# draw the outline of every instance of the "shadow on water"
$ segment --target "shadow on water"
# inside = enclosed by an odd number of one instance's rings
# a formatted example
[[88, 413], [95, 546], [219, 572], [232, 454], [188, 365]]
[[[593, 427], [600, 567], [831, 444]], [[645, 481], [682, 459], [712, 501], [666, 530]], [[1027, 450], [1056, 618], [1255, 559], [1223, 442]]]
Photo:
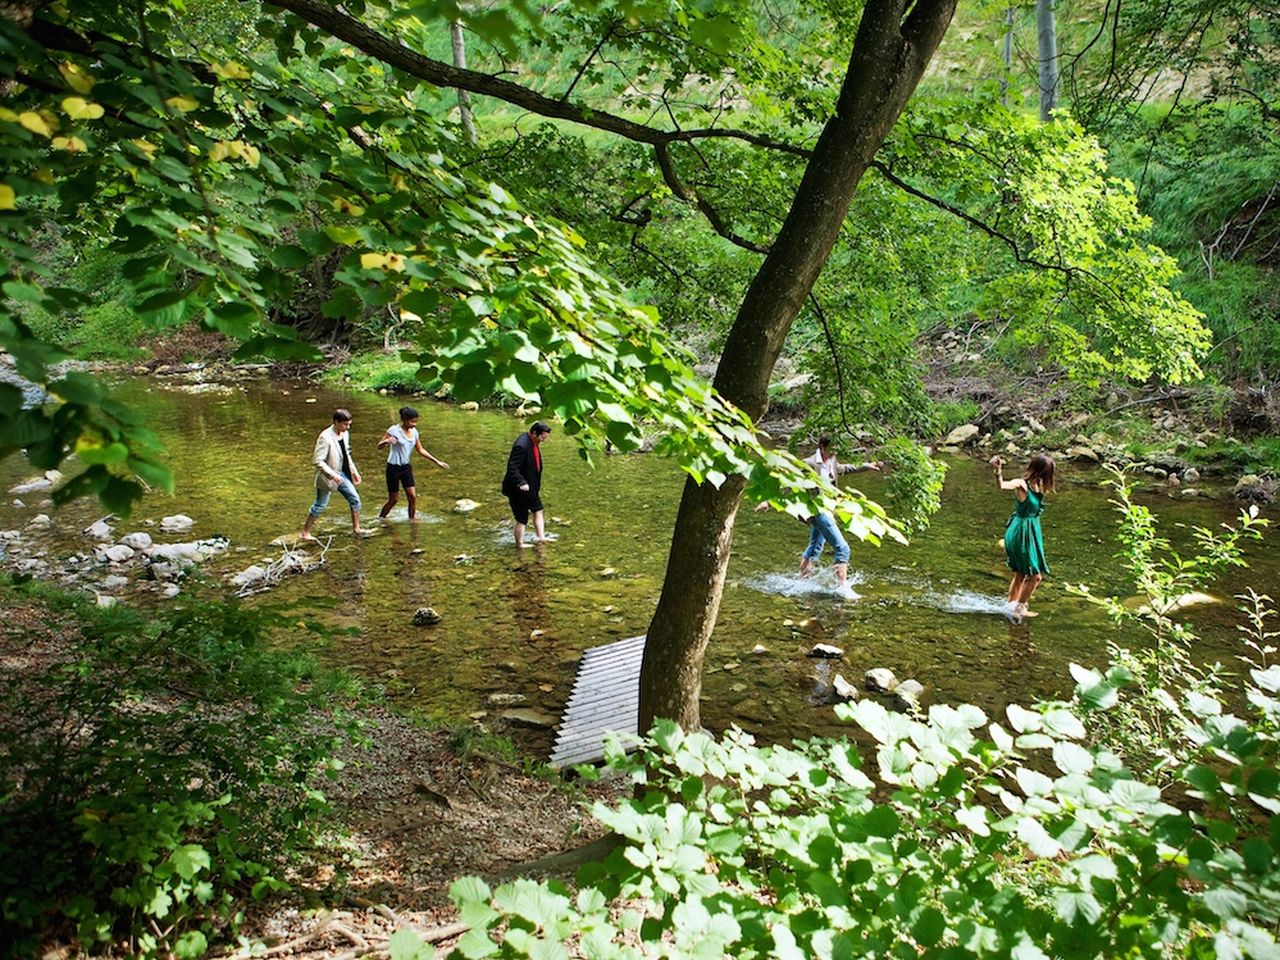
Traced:
[[[376, 535], [353, 541], [346, 506], [334, 500], [316, 530], [335, 537], [323, 569], [283, 582], [267, 600], [332, 603], [317, 614], [358, 634], [334, 639], [328, 657], [386, 686], [393, 698], [442, 719], [495, 718], [502, 710], [491, 694], [519, 694], [530, 707], [555, 715], [567, 697], [582, 650], [644, 632], [659, 594], [683, 478], [672, 463], [651, 456], [601, 457], [593, 470], [578, 457], [573, 441], [557, 431], [546, 446], [543, 497], [553, 543], [514, 547], [510, 514], [499, 487], [507, 452], [523, 424], [510, 415], [421, 403], [423, 443], [452, 467], [446, 472], [417, 457], [418, 519], [410, 524], [403, 499], [384, 523], [376, 518], [385, 496], [382, 453], [374, 447], [401, 401], [366, 393], [338, 393], [303, 383], [259, 382], [225, 393], [190, 394], [158, 381], [122, 382], [120, 395], [143, 410], [166, 446], [178, 480], [177, 496], [149, 495], [131, 520], [114, 523], [116, 537], [137, 529], [171, 541], [226, 534], [234, 548], [205, 567], [214, 580], [280, 555], [271, 540], [298, 531], [312, 495], [311, 445], [336, 405], [353, 411], [352, 450], [363, 473], [364, 522]], [[926, 700], [972, 701], [992, 713], [1013, 701], [1069, 692], [1068, 663], [1102, 664], [1108, 640], [1126, 641], [1097, 610], [1063, 590], [1062, 582], [1083, 582], [1102, 592], [1123, 592], [1125, 582], [1113, 539], [1114, 515], [1098, 473], [1065, 465], [1059, 493], [1049, 499], [1043, 524], [1054, 576], [1034, 598], [1039, 618], [1017, 625], [1006, 618], [1002, 535], [1013, 500], [995, 490], [985, 464], [953, 461], [939, 517], [910, 546], [853, 544], [850, 580], [860, 597], [852, 602], [835, 597], [829, 550], [816, 577], [796, 575], [808, 528], [784, 514], [741, 512], [717, 630], [707, 653], [703, 718], [714, 729], [736, 722], [770, 740], [840, 730], [826, 695], [836, 672], [856, 683], [870, 667], [884, 666], [926, 684]], [[53, 557], [93, 549], [80, 531], [101, 514], [93, 503], [77, 503], [55, 513], [35, 495], [21, 508], [0, 501], [0, 530], [24, 527], [38, 511], [55, 516], [46, 546]], [[1188, 523], [1215, 525], [1236, 515], [1236, 507], [1222, 501], [1172, 501], [1159, 489], [1139, 494], [1166, 521], [1161, 533], [1186, 545]], [[1239, 650], [1230, 602], [1195, 611], [1204, 639], [1198, 653], [1227, 662]], [[1252, 566], [1216, 592], [1228, 598], [1250, 584], [1276, 595], [1278, 553], [1251, 547]], [[161, 537], [154, 522], [179, 511], [197, 520], [191, 533]], [[4, 490], [31, 474], [20, 457], [0, 462]], [[826, 665], [805, 656], [818, 641], [844, 648], [844, 659]], [[411, 625], [414, 610], [434, 606], [444, 621], [428, 628]], [[856, 480], [872, 498], [884, 496], [884, 479], [861, 473]], [[480, 505], [467, 514], [452, 511], [463, 497]]]

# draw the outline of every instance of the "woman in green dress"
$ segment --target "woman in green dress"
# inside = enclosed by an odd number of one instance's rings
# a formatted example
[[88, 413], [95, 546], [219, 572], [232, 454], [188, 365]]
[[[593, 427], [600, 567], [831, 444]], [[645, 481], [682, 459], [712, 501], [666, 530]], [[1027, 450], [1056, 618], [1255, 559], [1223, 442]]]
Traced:
[[1045, 454], [1038, 454], [1031, 459], [1022, 477], [1006, 481], [1002, 475], [1003, 461], [999, 456], [992, 457], [990, 463], [994, 468], [998, 489], [1014, 491], [1017, 501], [1014, 512], [1007, 523], [1004, 539], [1007, 564], [1013, 572], [1008, 595], [1015, 619], [1036, 616], [1028, 607], [1031, 597], [1049, 570], [1045, 554], [1040, 518], [1043, 508], [1044, 497], [1055, 489], [1053, 459]]

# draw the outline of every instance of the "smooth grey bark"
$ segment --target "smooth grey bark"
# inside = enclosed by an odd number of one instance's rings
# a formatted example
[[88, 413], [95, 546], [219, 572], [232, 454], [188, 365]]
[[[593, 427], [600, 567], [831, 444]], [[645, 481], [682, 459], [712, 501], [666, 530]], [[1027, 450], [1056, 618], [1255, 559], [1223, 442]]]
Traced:
[[[834, 114], [820, 135], [781, 230], [750, 285], [727, 338], [714, 385], [722, 395], [755, 419], [766, 409], [768, 381], [788, 331], [820, 273], [837, 238], [858, 183], [914, 91], [954, 14], [956, 0], [917, 0], [907, 14], [903, 0], [867, 0]], [[646, 731], [657, 717], [672, 719], [687, 731], [700, 727], [701, 678], [705, 652], [716, 622], [728, 565], [734, 523], [745, 479], [731, 476], [719, 489], [687, 479], [680, 505], [662, 593], [649, 630], [640, 678], [640, 729]]]
[[[470, 95], [467, 90], [459, 88], [457, 92], [461, 123], [467, 143], [474, 146], [477, 142], [477, 134], [472, 114], [470, 102]], [[453, 65], [460, 70], [466, 70], [465, 44], [461, 26], [458, 21], [452, 21], [450, 25]]]
[[1040, 106], [1040, 119], [1047, 122], [1058, 103], [1059, 75], [1054, 0], [1037, 0], [1036, 9], [1038, 51]]
[[1012, 72], [1013, 48], [1013, 29], [1016, 16], [1015, 7], [1009, 7], [1006, 11], [1005, 21], [1006, 25], [1006, 31], [1004, 36], [1002, 56], [1004, 68], [1004, 73], [1001, 80], [1001, 96], [1002, 104], [1007, 107], [1009, 102], [1008, 97], [1009, 79]]

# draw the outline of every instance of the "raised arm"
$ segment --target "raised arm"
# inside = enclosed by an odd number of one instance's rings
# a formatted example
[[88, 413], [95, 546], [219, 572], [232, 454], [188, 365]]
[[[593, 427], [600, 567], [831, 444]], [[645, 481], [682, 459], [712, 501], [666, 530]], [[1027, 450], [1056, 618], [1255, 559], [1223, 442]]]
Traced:
[[997, 488], [1001, 490], [1012, 490], [1019, 491], [1019, 500], [1022, 496], [1021, 491], [1025, 490], [1025, 480], [1021, 478], [1015, 478], [1011, 480], [1005, 480], [1003, 477], [1003, 463], [1002, 458], [997, 455], [991, 458], [989, 462], [994, 470]]
[[383, 435], [381, 439], [377, 443], [378, 448], [388, 445], [395, 442], [388, 429]]

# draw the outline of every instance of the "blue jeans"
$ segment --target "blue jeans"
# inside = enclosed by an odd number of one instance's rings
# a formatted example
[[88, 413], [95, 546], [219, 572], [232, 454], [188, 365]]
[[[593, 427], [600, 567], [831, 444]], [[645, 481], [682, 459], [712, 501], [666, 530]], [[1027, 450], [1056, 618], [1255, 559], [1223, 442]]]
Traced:
[[[346, 499], [354, 513], [359, 513], [361, 506], [361, 500], [357, 491], [350, 479], [344, 476], [336, 490], [340, 494]], [[333, 491], [326, 486], [317, 487], [315, 501], [309, 510], [309, 515], [314, 517], [320, 515], [327, 506]]]
[[840, 531], [833, 516], [826, 512], [820, 512], [810, 520], [810, 539], [809, 544], [803, 555], [805, 560], [816, 561], [821, 555], [827, 542], [831, 543], [834, 553], [834, 561], [838, 564], [848, 564], [851, 554], [850, 547]]

